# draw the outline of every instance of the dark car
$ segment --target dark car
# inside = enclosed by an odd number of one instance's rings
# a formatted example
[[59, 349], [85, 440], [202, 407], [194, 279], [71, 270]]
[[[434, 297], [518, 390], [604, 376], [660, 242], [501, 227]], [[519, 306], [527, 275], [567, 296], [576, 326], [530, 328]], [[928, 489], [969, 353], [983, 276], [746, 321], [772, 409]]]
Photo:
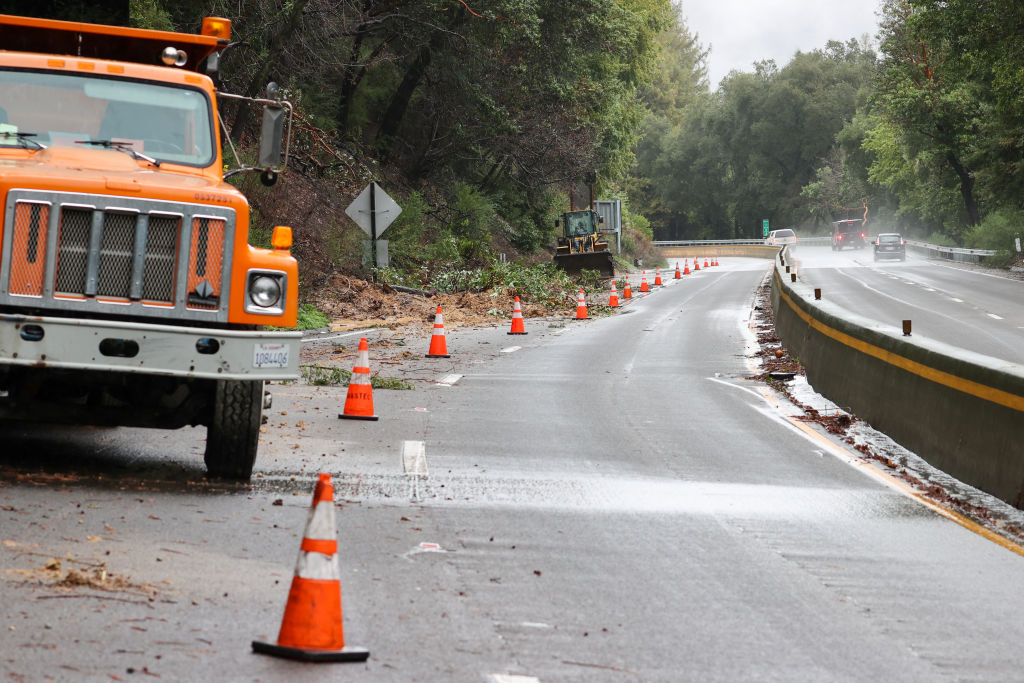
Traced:
[[837, 221], [832, 223], [833, 228], [831, 245], [833, 251], [840, 251], [845, 247], [850, 247], [860, 249], [864, 248], [866, 245], [862, 219], [852, 219]]
[[874, 242], [874, 258], [876, 261], [882, 258], [897, 258], [904, 262], [906, 258], [906, 251], [905, 242], [900, 233], [883, 233], [878, 235]]

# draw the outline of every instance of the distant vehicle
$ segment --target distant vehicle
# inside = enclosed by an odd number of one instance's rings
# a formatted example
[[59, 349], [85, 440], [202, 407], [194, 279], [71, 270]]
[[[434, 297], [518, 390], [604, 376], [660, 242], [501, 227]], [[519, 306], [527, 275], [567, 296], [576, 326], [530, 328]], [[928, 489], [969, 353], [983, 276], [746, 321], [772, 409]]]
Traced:
[[765, 245], [775, 246], [792, 245], [796, 244], [797, 238], [793, 230], [789, 229], [772, 230], [764, 240]]
[[902, 261], [906, 261], [906, 254], [905, 241], [900, 233], [883, 233], [878, 235], [874, 242], [874, 260], [877, 261], [881, 258], [897, 258]]
[[832, 223], [832, 232], [831, 245], [833, 251], [840, 251], [845, 247], [850, 247], [860, 249], [866, 248], [865, 239], [866, 235], [863, 228], [863, 219], [850, 219], [838, 221]]

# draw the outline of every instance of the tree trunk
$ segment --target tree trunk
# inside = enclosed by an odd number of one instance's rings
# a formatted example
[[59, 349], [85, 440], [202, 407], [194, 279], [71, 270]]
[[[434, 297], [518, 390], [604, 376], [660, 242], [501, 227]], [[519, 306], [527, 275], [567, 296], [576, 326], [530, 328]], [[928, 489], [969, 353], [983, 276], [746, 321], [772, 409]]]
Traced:
[[975, 180], [971, 172], [962, 165], [954, 153], [950, 152], [947, 155], [947, 160], [954, 170], [959, 179], [961, 193], [968, 216], [968, 225], [975, 226], [980, 223], [980, 211], [977, 200], [973, 192]]
[[413, 95], [420, 83], [429, 65], [433, 46], [437, 38], [431, 40], [431, 44], [422, 48], [408, 67], [402, 80], [395, 92], [383, 116], [382, 121], [377, 133], [374, 145], [378, 152], [380, 162], [385, 161], [388, 157], [396, 134], [407, 111]]

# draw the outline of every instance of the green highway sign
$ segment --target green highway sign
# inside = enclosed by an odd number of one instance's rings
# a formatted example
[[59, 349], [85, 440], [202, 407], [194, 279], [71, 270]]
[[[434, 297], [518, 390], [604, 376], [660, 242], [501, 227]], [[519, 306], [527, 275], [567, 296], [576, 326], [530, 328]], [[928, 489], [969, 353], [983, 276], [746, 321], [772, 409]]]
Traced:
[[763, 237], [767, 237], [769, 233], [769, 219], [763, 219], [762, 221]]

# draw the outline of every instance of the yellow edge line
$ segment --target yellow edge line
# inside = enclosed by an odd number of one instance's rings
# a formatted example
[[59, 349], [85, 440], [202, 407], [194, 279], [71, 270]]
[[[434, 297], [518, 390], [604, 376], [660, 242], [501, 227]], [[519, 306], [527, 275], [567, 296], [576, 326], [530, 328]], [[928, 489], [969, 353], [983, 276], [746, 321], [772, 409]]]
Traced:
[[[779, 291], [781, 297], [802, 320], [819, 332], [843, 344], [916, 375], [934, 382], [976, 397], [1019, 411], [1024, 411], [1024, 397], [972, 381], [928, 366], [870, 344], [839, 331], [819, 321], [796, 305], [791, 298], [780, 286]], [[781, 286], [781, 281], [776, 270], [775, 277]]]
[[836, 444], [802, 421], [786, 417], [791, 424], [830, 449], [840, 448], [850, 457], [849, 462], [877, 480], [895, 489], [942, 516], [1002, 547], [1024, 557], [1024, 545], [1013, 541], [985, 527], [961, 513], [940, 505], [912, 487], [906, 482], [873, 466], [857, 455], [851, 453], [840, 445]]

